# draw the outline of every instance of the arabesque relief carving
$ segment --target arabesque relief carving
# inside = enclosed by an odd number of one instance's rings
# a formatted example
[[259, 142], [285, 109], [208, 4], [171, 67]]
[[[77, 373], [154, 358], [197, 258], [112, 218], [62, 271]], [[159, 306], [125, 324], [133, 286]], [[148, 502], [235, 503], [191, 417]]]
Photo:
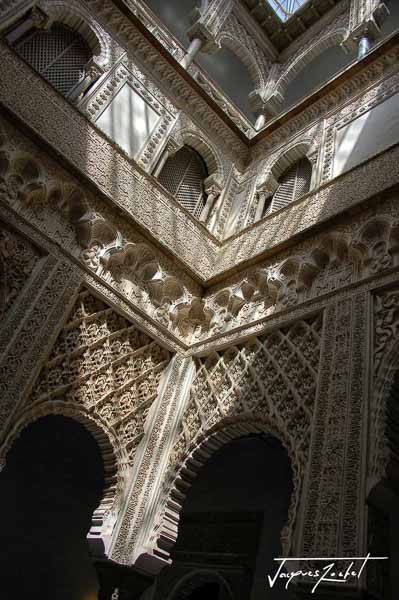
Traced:
[[[185, 473], [194, 473], [211, 453], [229, 439], [252, 432], [263, 431], [276, 435], [286, 447], [292, 462], [294, 489], [287, 524], [282, 533], [283, 552], [288, 552], [291, 544], [301, 486], [307, 463], [319, 365], [322, 324], [322, 319], [319, 315], [271, 332], [265, 336], [253, 338], [243, 345], [233, 347], [197, 360], [197, 371], [190, 390], [190, 398], [183, 415], [179, 433], [169, 459], [168, 469], [164, 478], [164, 491], [153, 535], [165, 553], [169, 551], [177, 536], [178, 514], [191, 479], [185, 480]], [[220, 443], [211, 437], [220, 431]], [[205, 442], [209, 437], [209, 448]]]
[[160, 379], [171, 358], [169, 352], [158, 345], [125, 319], [86, 290], [81, 289], [69, 316], [39, 374], [30, 396], [13, 417], [13, 424], [0, 451], [3, 457], [20, 430], [28, 423], [47, 414], [62, 414], [76, 418], [94, 430], [101, 433], [99, 443], [110, 447], [106, 452], [107, 457], [113, 451], [115, 464], [108, 467], [105, 456], [105, 469], [117, 469], [110, 481], [101, 505], [94, 515], [93, 523], [99, 520], [103, 533], [110, 534], [125, 491], [126, 477], [133, 464], [136, 450], [144, 434], [146, 420], [152, 405], [157, 396]]
[[62, 242], [84, 265], [134, 302], [150, 316], [179, 338], [189, 342], [199, 341], [261, 319], [337, 289], [374, 274], [396, 267], [399, 260], [399, 228], [393, 200], [377, 215], [363, 216], [360, 223], [354, 220], [350, 227], [325, 232], [276, 262], [270, 260], [238, 275], [228, 284], [215, 286], [205, 293], [180, 270], [169, 264], [159, 252], [131, 229], [71, 179], [61, 179], [53, 175], [50, 169], [27, 152], [14, 148], [8, 148], [7, 143], [2, 149], [2, 169], [0, 175], [2, 186], [2, 197], [18, 209], [25, 211], [42, 223], [46, 215], [52, 215], [46, 226], [52, 223]]

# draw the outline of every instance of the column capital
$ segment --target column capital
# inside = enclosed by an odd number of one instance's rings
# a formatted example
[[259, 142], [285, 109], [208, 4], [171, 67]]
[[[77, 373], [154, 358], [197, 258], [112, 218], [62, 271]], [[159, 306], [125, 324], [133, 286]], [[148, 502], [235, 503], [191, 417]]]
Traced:
[[257, 185], [256, 190], [258, 194], [268, 196], [274, 194], [278, 187], [279, 183], [274, 176], [271, 171], [267, 173], [263, 180]]
[[194, 39], [200, 39], [203, 44], [201, 50], [205, 52], [212, 53], [217, 52], [220, 48], [219, 36], [227, 19], [231, 13], [233, 8], [233, 0], [211, 0], [203, 2], [201, 8], [196, 8], [192, 13], [192, 25], [187, 32], [190, 42]]
[[223, 185], [217, 175], [213, 174], [212, 173], [204, 182], [204, 188], [206, 193], [215, 197], [219, 196], [223, 188]]
[[341, 44], [345, 51], [350, 52], [354, 50], [357, 46], [359, 41], [362, 37], [367, 37], [374, 42], [379, 36], [382, 23], [389, 14], [388, 8], [383, 0], [351, 0], [350, 15], [350, 21], [348, 34]]

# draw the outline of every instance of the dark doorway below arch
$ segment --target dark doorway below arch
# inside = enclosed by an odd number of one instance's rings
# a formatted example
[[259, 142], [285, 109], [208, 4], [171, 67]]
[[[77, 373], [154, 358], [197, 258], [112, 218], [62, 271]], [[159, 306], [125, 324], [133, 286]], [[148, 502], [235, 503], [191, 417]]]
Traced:
[[220, 587], [218, 583], [214, 583], [210, 582], [212, 583], [207, 583], [203, 585], [199, 588], [191, 593], [187, 598], [187, 600], [219, 600], [220, 594]]
[[291, 590], [285, 590], [282, 582], [278, 582], [272, 590], [268, 589], [266, 574], [274, 575], [276, 570], [275, 558], [282, 556], [280, 537], [281, 531], [287, 521], [290, 498], [293, 490], [291, 465], [287, 452], [278, 439], [270, 435], [255, 434], [231, 441], [213, 454], [199, 471], [187, 494], [180, 516], [178, 539], [171, 555], [173, 564], [161, 572], [156, 589], [155, 600], [189, 598], [209, 598], [201, 588], [191, 589], [190, 594], [198, 592], [198, 596], [188, 595], [187, 585], [195, 574], [194, 566], [198, 569], [214, 574], [215, 584], [220, 579], [218, 600], [235, 600], [250, 599], [290, 600], [292, 596]]
[[46, 600], [96, 600], [98, 587], [96, 574], [90, 558], [86, 536], [91, 525], [91, 516], [101, 500], [104, 484], [104, 468], [101, 453], [96, 441], [85, 427], [71, 418], [51, 415], [40, 419], [27, 427], [9, 451], [6, 467], [0, 476], [0, 513], [7, 516], [3, 521], [1, 534], [2, 548], [8, 550], [1, 553], [0, 562], [2, 600], [14, 600], [18, 598], [40, 598]]

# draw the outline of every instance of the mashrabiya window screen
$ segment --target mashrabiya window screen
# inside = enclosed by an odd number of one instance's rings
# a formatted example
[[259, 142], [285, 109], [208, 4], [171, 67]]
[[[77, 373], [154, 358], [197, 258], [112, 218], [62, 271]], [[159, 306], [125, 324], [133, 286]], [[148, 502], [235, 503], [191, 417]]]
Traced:
[[159, 182], [195, 217], [199, 218], [205, 203], [206, 197], [204, 189], [204, 181], [208, 175], [206, 167], [202, 158], [195, 150], [188, 146], [184, 146], [172, 156], [167, 159], [158, 177]]
[[276, 211], [309, 192], [312, 175], [312, 166], [309, 160], [304, 157], [287, 169], [283, 175], [279, 179], [279, 185], [274, 195], [271, 210]]
[[61, 23], [54, 23], [49, 30], [36, 30], [27, 37], [16, 43], [15, 47], [17, 52], [37, 71], [66, 97], [86, 75], [86, 65], [92, 57], [91, 49], [81, 35]]

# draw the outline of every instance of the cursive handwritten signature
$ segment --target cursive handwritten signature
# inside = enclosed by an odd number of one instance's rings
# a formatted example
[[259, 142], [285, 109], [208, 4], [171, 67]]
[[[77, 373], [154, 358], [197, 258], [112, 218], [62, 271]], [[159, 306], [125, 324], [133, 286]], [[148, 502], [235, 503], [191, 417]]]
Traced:
[[[298, 577], [305, 577], [316, 580], [311, 592], [313, 595], [322, 582], [331, 583], [346, 583], [352, 578], [360, 579], [368, 561], [373, 560], [388, 560], [388, 557], [373, 557], [369, 554], [365, 557], [352, 557], [348, 558], [344, 557], [322, 558], [275, 558], [274, 560], [280, 562], [279, 568], [273, 577], [267, 575], [269, 585], [271, 589], [279, 579], [287, 579], [285, 587], [287, 589], [291, 582]], [[284, 566], [290, 561], [298, 562], [303, 561], [309, 562], [320, 561], [329, 563], [319, 569], [311, 569], [288, 571], [283, 571]], [[336, 562], [350, 563], [346, 569], [336, 569]]]

